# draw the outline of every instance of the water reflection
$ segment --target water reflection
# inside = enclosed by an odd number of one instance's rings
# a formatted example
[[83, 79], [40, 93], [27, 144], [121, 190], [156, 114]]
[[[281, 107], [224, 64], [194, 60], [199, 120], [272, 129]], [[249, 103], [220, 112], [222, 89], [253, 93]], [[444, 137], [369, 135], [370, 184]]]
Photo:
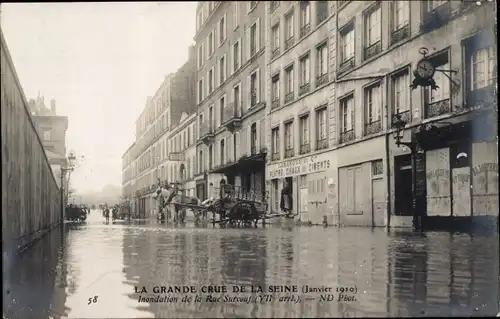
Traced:
[[[499, 236], [472, 236], [467, 234], [392, 232], [359, 228], [230, 229], [161, 226], [155, 225], [104, 225], [100, 222], [76, 226], [69, 230], [64, 246], [60, 249], [61, 239], [57, 232], [53, 232], [25, 254], [8, 275], [10, 290], [8, 296], [4, 288], [4, 313], [14, 318], [74, 317], [160, 317], [310, 317], [463, 316], [483, 316], [496, 315], [499, 311]], [[150, 288], [156, 285], [193, 285], [199, 287], [206, 285], [250, 285], [268, 287], [272, 285], [299, 285], [339, 287], [357, 287], [356, 302], [320, 302], [318, 293], [315, 300], [304, 300], [299, 304], [280, 302], [276, 297], [288, 294], [276, 294], [274, 299], [267, 303], [240, 303], [208, 302], [204, 293], [202, 301], [189, 303], [175, 302], [154, 303], [138, 302], [139, 295], [134, 292], [134, 286], [145, 286]], [[87, 305], [88, 297], [99, 296], [99, 303]], [[240, 297], [258, 295], [255, 293], [239, 293]], [[211, 296], [223, 298], [224, 293], [216, 292]]]
[[[64, 239], [60, 228], [56, 228], [46, 235], [26, 252], [18, 257], [9, 268], [4, 266], [3, 280], [3, 309], [4, 317], [13, 318], [47, 318], [51, 312], [57, 312], [63, 314], [65, 311], [66, 293], [61, 293], [60, 283], [65, 282], [65, 278], [66, 272], [64, 268], [59, 266], [58, 262], [63, 252], [61, 249]], [[6, 260], [2, 260], [5, 265]]]
[[[131, 227], [124, 232], [124, 257], [127, 279], [145, 286], [164, 285], [255, 285], [268, 286], [277, 284], [343, 287], [357, 286], [356, 302], [321, 302], [317, 299], [296, 304], [280, 302], [276, 299], [266, 304], [223, 303], [219, 302], [148, 304], [148, 309], [157, 317], [250, 317], [316, 317], [339, 316], [345, 317], [380, 316], [471, 316], [496, 314], [499, 308], [498, 287], [498, 236], [488, 237], [474, 237], [464, 234], [451, 235], [447, 233], [414, 234], [407, 232], [386, 232], [381, 230], [297, 228], [292, 230], [272, 228], [264, 229], [169, 229], [161, 232], [139, 233]], [[140, 245], [127, 244], [135, 241], [143, 241]], [[131, 256], [136, 256], [135, 263], [129, 263]], [[138, 296], [130, 293], [131, 298], [137, 300]], [[154, 260], [154, 264], [150, 266], [147, 260]], [[154, 245], [154, 250], [143, 246]]]

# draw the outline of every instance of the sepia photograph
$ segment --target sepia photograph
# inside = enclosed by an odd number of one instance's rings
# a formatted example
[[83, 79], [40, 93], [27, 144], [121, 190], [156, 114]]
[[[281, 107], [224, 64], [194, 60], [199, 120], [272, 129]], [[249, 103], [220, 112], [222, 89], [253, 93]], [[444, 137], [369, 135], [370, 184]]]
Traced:
[[500, 317], [500, 237], [498, 164], [497, 29], [497, 0], [239, 1], [136, 2], [1, 2], [0, 7], [3, 319], [120, 318], [295, 318]]

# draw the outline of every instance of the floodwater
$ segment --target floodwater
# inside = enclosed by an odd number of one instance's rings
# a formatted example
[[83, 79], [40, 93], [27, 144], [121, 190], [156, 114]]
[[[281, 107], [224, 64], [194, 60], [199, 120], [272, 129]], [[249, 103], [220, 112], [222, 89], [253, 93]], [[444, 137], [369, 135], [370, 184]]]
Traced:
[[[499, 234], [452, 234], [444, 232], [413, 233], [408, 231], [386, 231], [382, 229], [348, 228], [294, 227], [279, 226], [244, 229], [184, 226], [180, 227], [150, 223], [126, 223], [104, 224], [98, 211], [93, 211], [85, 225], [67, 225], [66, 231], [54, 230], [4, 270], [4, 318], [103, 318], [290, 317], [481, 316], [495, 316], [500, 311]], [[255, 292], [233, 293], [233, 286], [260, 286], [265, 291], [276, 285], [320, 287], [331, 288], [331, 292], [262, 294]], [[162, 302], [142, 302], [142, 298], [154, 298], [153, 286], [195, 286], [196, 294], [168, 294], [170, 299]], [[228, 292], [201, 293], [202, 286], [223, 286], [227, 286]], [[224, 301], [224, 297], [241, 297], [237, 302]], [[183, 303], [183, 296], [190, 296], [193, 300]], [[343, 289], [342, 300], [338, 301], [339, 291]], [[144, 287], [149, 293], [136, 293]]]

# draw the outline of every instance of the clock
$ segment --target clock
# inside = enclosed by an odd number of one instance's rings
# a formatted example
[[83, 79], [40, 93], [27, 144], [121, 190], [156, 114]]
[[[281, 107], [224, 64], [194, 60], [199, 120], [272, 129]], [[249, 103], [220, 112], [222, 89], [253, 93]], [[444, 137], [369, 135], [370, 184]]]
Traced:
[[425, 59], [422, 59], [418, 62], [416, 67], [415, 74], [416, 75], [422, 79], [427, 80], [432, 78], [436, 70], [432, 62], [428, 59], [424, 58]]

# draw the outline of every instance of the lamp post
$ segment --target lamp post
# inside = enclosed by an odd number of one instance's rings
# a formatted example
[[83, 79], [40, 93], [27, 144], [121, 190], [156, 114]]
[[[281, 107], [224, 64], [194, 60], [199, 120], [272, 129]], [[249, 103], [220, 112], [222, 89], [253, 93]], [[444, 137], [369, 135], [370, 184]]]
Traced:
[[[64, 196], [65, 192], [64, 179], [66, 173], [69, 173], [74, 170], [75, 165], [76, 157], [73, 152], [70, 152], [70, 153], [67, 159], [67, 166], [65, 167], [61, 167], [61, 177], [60, 184], [61, 182], [60, 192], [61, 218], [61, 224], [63, 224], [65, 219], [64, 213], [65, 209], [64, 204]], [[71, 175], [68, 175], [68, 187], [69, 185], [69, 176]]]
[[404, 138], [405, 129], [405, 125], [408, 123], [402, 119], [400, 114], [395, 114], [392, 122], [392, 126], [395, 131], [393, 136], [396, 144], [399, 148], [402, 145], [408, 147], [410, 151], [411, 155], [412, 177], [412, 205], [413, 227], [416, 229], [423, 229], [423, 220], [421, 212], [417, 209], [417, 166], [417, 157], [421, 152], [418, 144], [412, 131], [410, 138], [410, 141], [406, 142], [401, 140]]

